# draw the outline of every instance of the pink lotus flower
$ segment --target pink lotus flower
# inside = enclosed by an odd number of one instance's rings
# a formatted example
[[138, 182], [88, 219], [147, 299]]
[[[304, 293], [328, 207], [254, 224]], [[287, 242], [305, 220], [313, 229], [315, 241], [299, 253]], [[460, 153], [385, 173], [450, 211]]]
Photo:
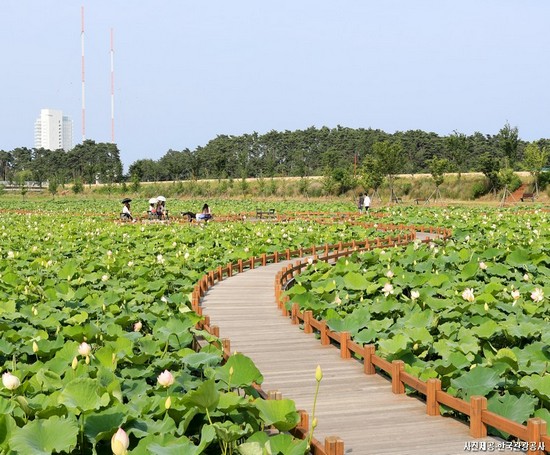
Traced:
[[535, 302], [541, 302], [544, 298], [544, 294], [543, 290], [539, 288], [535, 288], [531, 294], [531, 299]]
[[114, 455], [125, 455], [128, 453], [127, 450], [129, 446], [129, 438], [125, 431], [120, 427], [117, 432], [112, 436], [111, 443], [111, 449]]
[[81, 356], [86, 357], [90, 355], [91, 351], [91, 347], [88, 343], [84, 342], [80, 344], [78, 348], [78, 351]]
[[167, 370], [166, 370], [160, 374], [157, 379], [158, 383], [162, 386], [166, 388], [170, 386], [174, 383], [174, 378], [172, 374]]
[[389, 284], [391, 283], [386, 283], [383, 288], [383, 290], [382, 290], [386, 298], [387, 297], [395, 292], [394, 291], [393, 285]]
[[19, 378], [11, 373], [7, 372], [2, 375], [2, 382], [5, 388], [9, 390], [13, 390], [17, 389], [20, 385], [21, 384]]
[[472, 289], [471, 288], [467, 288], [463, 291], [462, 296], [462, 298], [467, 301], [469, 302], [473, 302], [475, 299], [475, 297]]

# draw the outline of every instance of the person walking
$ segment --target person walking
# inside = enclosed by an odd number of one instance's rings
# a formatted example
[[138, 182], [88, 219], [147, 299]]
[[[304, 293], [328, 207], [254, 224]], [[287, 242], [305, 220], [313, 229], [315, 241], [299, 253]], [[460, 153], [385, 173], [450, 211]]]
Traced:
[[369, 207], [370, 209], [371, 199], [368, 194], [365, 194], [364, 197], [363, 202], [363, 206], [366, 214], [367, 212], [368, 214]]
[[358, 209], [360, 214], [364, 213], [363, 212], [364, 204], [364, 197], [363, 193], [361, 193], [359, 194], [358, 203]]

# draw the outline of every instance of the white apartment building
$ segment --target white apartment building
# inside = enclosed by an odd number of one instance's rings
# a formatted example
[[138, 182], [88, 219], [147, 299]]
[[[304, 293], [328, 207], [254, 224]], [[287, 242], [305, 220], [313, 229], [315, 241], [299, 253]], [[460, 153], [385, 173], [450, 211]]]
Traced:
[[62, 149], [67, 151], [73, 148], [73, 143], [72, 139], [73, 133], [73, 129], [72, 120], [68, 117], [63, 115], [62, 111], [50, 109], [41, 109], [40, 116], [35, 123], [35, 148], [42, 148], [50, 150], [55, 150]]

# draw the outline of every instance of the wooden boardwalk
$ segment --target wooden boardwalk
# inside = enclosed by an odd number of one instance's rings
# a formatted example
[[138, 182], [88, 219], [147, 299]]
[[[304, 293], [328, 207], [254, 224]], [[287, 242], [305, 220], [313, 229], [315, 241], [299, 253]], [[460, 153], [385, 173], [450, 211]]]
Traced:
[[265, 391], [278, 390], [287, 398], [293, 399], [298, 409], [305, 409], [311, 416], [315, 384], [315, 368], [320, 364], [323, 372], [316, 413], [319, 422], [314, 436], [322, 442], [326, 436], [337, 435], [345, 441], [345, 453], [353, 454], [454, 455], [470, 452], [465, 447], [471, 441], [490, 441], [496, 445], [497, 439], [471, 439], [466, 425], [450, 418], [427, 416], [425, 403], [407, 396], [391, 394], [391, 382], [379, 375], [365, 375], [361, 364], [354, 360], [342, 360], [338, 349], [322, 345], [314, 336], [305, 334], [287, 318], [281, 316], [274, 299], [274, 281], [276, 273], [287, 263], [283, 262], [251, 270], [220, 282], [207, 292], [202, 301], [203, 314], [210, 316], [211, 323], [220, 327], [220, 337], [230, 339], [232, 352], [241, 352], [252, 358], [264, 376], [262, 387]]

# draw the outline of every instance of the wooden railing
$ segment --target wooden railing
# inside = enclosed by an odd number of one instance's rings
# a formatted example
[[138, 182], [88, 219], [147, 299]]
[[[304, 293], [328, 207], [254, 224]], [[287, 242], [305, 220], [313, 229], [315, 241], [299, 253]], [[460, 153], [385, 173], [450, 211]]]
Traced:
[[[424, 396], [426, 401], [426, 413], [431, 416], [440, 416], [440, 405], [444, 405], [464, 415], [469, 417], [470, 435], [475, 438], [487, 437], [487, 427], [489, 426], [518, 438], [522, 443], [502, 442], [502, 449], [511, 449], [524, 450], [531, 455], [541, 455], [550, 451], [550, 438], [547, 434], [546, 421], [540, 418], [531, 418], [523, 425], [487, 410], [487, 399], [482, 396], [472, 396], [469, 402], [453, 396], [442, 390], [441, 381], [434, 378], [424, 381], [404, 371], [405, 367], [403, 360], [388, 361], [377, 355], [375, 345], [370, 344], [362, 345], [353, 342], [349, 332], [336, 332], [329, 329], [326, 321], [314, 319], [312, 311], [307, 310], [301, 313], [297, 303], [292, 304], [289, 311], [287, 305], [289, 298], [283, 294], [283, 289], [289, 281], [312, 263], [311, 259], [298, 261], [293, 265], [285, 267], [277, 275], [275, 282], [275, 296], [283, 315], [290, 316], [293, 324], [303, 323], [304, 333], [319, 332], [321, 345], [339, 344], [341, 358], [346, 359], [356, 358], [363, 359], [364, 374], [376, 374], [377, 368], [390, 376], [392, 392], [396, 394], [404, 394], [406, 385]], [[350, 254], [350, 251], [339, 251], [335, 253], [316, 257], [312, 261], [331, 261]], [[450, 236], [450, 231], [445, 232], [428, 227], [424, 232], [438, 233], [443, 238]], [[404, 242], [395, 242], [396, 246]]]

